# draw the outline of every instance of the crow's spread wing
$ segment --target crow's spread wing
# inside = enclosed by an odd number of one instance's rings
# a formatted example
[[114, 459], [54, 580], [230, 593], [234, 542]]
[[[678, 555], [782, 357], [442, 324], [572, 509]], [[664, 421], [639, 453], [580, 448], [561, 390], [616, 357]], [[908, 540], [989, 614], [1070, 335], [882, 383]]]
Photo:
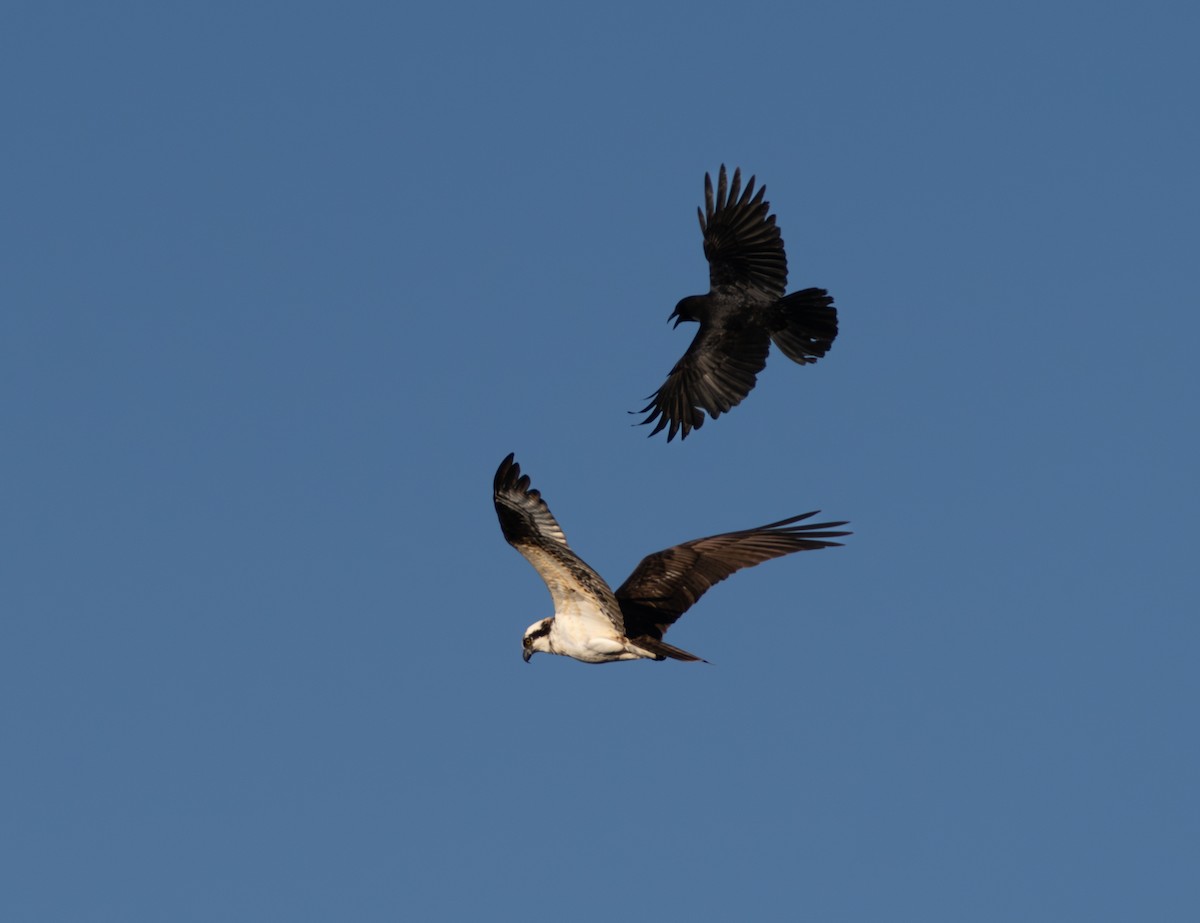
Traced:
[[704, 243], [704, 252], [710, 266], [710, 284], [713, 292], [741, 290], [748, 301], [773, 301], [783, 296], [787, 280], [787, 261], [782, 238], [774, 215], [769, 214], [769, 202], [764, 201], [765, 185], [754, 194], [755, 177], [751, 177], [745, 189], [741, 191], [740, 169], [735, 169], [731, 185], [727, 183], [726, 170], [723, 164], [720, 168], [715, 199], [710, 174], [705, 175], [705, 209], [698, 212]]
[[651, 396], [650, 401], [639, 413], [648, 413], [642, 424], [658, 421], [650, 436], [668, 427], [668, 442], [680, 431], [682, 439], [703, 424], [705, 411], [714, 419], [742, 401], [755, 386], [757, 375], [765, 365], [770, 345], [770, 335], [764, 328], [752, 325], [737, 327], [704, 322], [685, 353], [672, 369], [663, 385]]

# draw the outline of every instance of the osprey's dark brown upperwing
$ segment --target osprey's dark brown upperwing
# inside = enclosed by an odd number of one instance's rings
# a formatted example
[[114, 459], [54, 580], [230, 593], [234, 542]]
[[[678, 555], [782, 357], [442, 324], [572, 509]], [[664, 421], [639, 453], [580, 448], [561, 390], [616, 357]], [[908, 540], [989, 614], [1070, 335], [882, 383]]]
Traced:
[[740, 403], [755, 386], [758, 372], [764, 367], [772, 339], [794, 362], [809, 363], [826, 354], [837, 334], [836, 312], [826, 290], [813, 288], [785, 296], [788, 270], [783, 241], [762, 186], [756, 191], [753, 175], [743, 191], [738, 168], [729, 182], [724, 165], [720, 166], [715, 196], [710, 174], [705, 176], [705, 209], [698, 211], [705, 255], [710, 268], [710, 292], [682, 299], [670, 317], [701, 324], [693, 342], [643, 409], [642, 424], [655, 423], [651, 436], [667, 428], [669, 442], [678, 432], [683, 438], [703, 424], [706, 415], [715, 418]]
[[712, 586], [741, 569], [796, 552], [838, 546], [843, 543], [829, 540], [853, 534], [847, 531], [830, 531], [847, 524], [843, 521], [795, 525], [816, 515], [814, 511], [756, 528], [692, 540], [645, 557], [615, 593], [624, 617], [626, 636], [633, 640], [643, 636], [659, 641], [670, 626]]
[[564, 533], [537, 489], [530, 488], [530, 477], [522, 474], [511, 452], [501, 463], [494, 477], [494, 503], [504, 538], [527, 559], [548, 586], [556, 611], [567, 607], [573, 595], [582, 593], [592, 598], [620, 631], [624, 631], [619, 607], [608, 584], [569, 547]]

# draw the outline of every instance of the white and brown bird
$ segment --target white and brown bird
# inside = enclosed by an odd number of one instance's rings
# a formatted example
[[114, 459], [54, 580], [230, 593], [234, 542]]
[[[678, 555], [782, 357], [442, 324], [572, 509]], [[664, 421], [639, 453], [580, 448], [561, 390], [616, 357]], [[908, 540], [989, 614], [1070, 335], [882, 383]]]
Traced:
[[535, 622], [524, 632], [523, 655], [527, 663], [535, 652], [559, 654], [592, 664], [637, 659], [696, 661], [704, 659], [663, 642], [663, 634], [712, 586], [741, 569], [792, 553], [841, 545], [832, 540], [852, 533], [831, 530], [848, 523], [832, 522], [795, 525], [815, 515], [815, 511], [756, 528], [697, 539], [646, 556], [616, 592], [570, 548], [563, 531], [511, 454], [501, 462], [494, 479], [494, 503], [505, 539], [531, 563], [548, 587], [554, 604], [554, 615]]
[[809, 288], [785, 296], [788, 269], [783, 240], [761, 186], [755, 194], [755, 176], [742, 192], [740, 170], [736, 169], [729, 184], [724, 164], [720, 168], [715, 199], [711, 177], [705, 174], [705, 210], [698, 210], [704, 253], [710, 267], [710, 292], [681, 299], [667, 320], [699, 322], [699, 329], [689, 347], [641, 413], [648, 414], [641, 424], [657, 421], [651, 436], [666, 428], [668, 442], [679, 432], [682, 438], [703, 425], [706, 413], [714, 419], [740, 403], [755, 386], [757, 374], [764, 368], [772, 341], [792, 361], [807, 365], [826, 355], [838, 333], [838, 321], [832, 298], [824, 288]]

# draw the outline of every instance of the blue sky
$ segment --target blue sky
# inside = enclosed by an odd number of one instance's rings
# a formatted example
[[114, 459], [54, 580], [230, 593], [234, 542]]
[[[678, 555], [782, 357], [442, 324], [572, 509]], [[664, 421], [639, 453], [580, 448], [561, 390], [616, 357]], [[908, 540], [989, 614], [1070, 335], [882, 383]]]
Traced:
[[[0, 733], [1, 917], [14, 920], [774, 919], [955, 921], [1194, 920], [1200, 911], [1197, 704], [1197, 370], [1197, 7], [1183, 3], [838, 3], [490, 5], [13, 3], [0, 12], [3, 183], [0, 291]], [[617, 584], [647, 552], [817, 508], [855, 529], [845, 547], [768, 563], [717, 586], [668, 638], [714, 663], [587, 666], [552, 656], [521, 663], [521, 632], [551, 609], [543, 584], [501, 537], [489, 497], [494, 467], [511, 450], [543, 492], [577, 551]], [[675, 301], [708, 285], [695, 216], [705, 174], [725, 162], [765, 181], [788, 248], [792, 288], [823, 285], [837, 297], [842, 333], [826, 360], [804, 369], [773, 356], [749, 400], [680, 445], [630, 425], [692, 336], [665, 323]]]

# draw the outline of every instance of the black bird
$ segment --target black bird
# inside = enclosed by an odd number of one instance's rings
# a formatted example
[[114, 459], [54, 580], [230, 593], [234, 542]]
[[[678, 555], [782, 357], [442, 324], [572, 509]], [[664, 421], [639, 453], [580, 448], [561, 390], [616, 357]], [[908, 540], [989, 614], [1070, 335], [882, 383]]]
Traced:
[[668, 427], [668, 442], [680, 431], [682, 439], [703, 424], [706, 412], [714, 419], [740, 403], [755, 385], [757, 373], [763, 369], [772, 340], [785, 355], [801, 365], [814, 362], [829, 350], [838, 332], [836, 309], [825, 288], [809, 288], [786, 296], [787, 264], [783, 241], [768, 202], [764, 200], [765, 185], [754, 191], [755, 176], [741, 192], [740, 169], [735, 169], [731, 184], [727, 184], [725, 165], [721, 165], [715, 199], [710, 174], [705, 174], [705, 211], [698, 210], [705, 256], [710, 266], [710, 292], [681, 299], [668, 319], [700, 322], [699, 331], [662, 386], [639, 413], [648, 413], [642, 424], [658, 421], [650, 436]]
[[795, 552], [842, 545], [831, 540], [851, 533], [832, 530], [846, 522], [795, 524], [816, 514], [811, 512], [752, 529], [696, 539], [646, 556], [614, 594], [606, 582], [569, 548], [566, 537], [544, 501], [510, 454], [501, 462], [494, 479], [494, 504], [505, 539], [531, 563], [551, 592], [555, 614], [531, 624], [523, 637], [523, 656], [527, 663], [535, 652], [559, 654], [592, 664], [637, 659], [696, 661], [703, 659], [664, 642], [663, 635], [709, 588], [738, 570]]

